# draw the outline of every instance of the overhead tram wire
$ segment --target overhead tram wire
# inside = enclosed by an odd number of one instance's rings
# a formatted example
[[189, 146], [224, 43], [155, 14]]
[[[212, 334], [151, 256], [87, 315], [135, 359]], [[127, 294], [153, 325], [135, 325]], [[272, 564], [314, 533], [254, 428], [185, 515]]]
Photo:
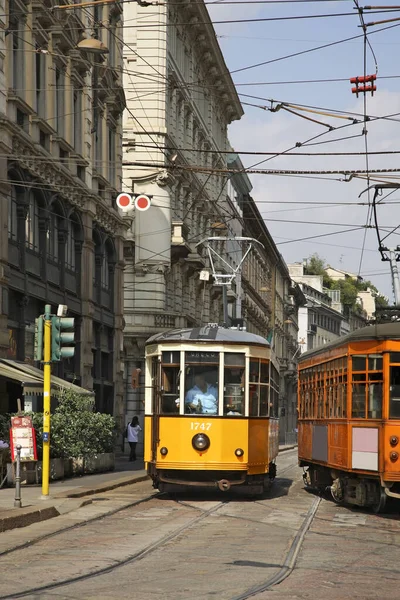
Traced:
[[[370, 192], [369, 163], [367, 131], [367, 101], [366, 92], [364, 91], [363, 105], [364, 121], [364, 129], [363, 129], [365, 148], [365, 155], [368, 193], [368, 207], [366, 221], [366, 225], [371, 221], [373, 214], [372, 210]], [[363, 14], [363, 10], [360, 8], [358, 0], [353, 0], [359, 14], [360, 21], [363, 32], [363, 69], [364, 81], [366, 80], [367, 72], [367, 45], [370, 47], [375, 63], [376, 76], [378, 72], [378, 67], [377, 60], [367, 36], [367, 29], [365, 25]], [[367, 227], [364, 232], [363, 241], [360, 258], [358, 273], [359, 276], [362, 268], [362, 266], [367, 233]]]

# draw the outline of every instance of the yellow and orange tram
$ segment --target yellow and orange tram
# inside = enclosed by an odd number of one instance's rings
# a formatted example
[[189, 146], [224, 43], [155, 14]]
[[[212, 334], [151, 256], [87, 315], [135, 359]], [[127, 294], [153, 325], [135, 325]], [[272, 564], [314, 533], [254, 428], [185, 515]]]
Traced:
[[394, 322], [368, 326], [315, 350], [308, 351], [301, 356], [299, 362], [298, 428], [299, 434], [298, 450], [300, 466], [305, 467], [304, 479], [307, 487], [323, 489], [329, 488], [335, 501], [361, 506], [372, 506], [377, 512], [383, 509], [388, 496], [400, 499], [400, 323]]
[[278, 405], [279, 387], [278, 372], [271, 360], [270, 346], [264, 338], [243, 331], [214, 326], [206, 326], [201, 328], [175, 330], [154, 336], [146, 342], [145, 447], [145, 464], [156, 488], [166, 491], [178, 490], [180, 486], [215, 487], [227, 492], [232, 486], [242, 486], [255, 493], [261, 493], [266, 483], [274, 478], [276, 473], [275, 459], [278, 453]]

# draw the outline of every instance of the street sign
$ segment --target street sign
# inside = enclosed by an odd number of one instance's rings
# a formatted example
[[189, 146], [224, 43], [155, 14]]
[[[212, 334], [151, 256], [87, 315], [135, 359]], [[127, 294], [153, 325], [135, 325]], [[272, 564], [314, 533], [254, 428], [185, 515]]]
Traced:
[[32, 425], [32, 417], [11, 417], [10, 444], [11, 455], [12, 461], [16, 460], [16, 448], [19, 444], [21, 447], [21, 461], [36, 461], [37, 457], [35, 431]]
[[135, 208], [140, 211], [145, 211], [149, 209], [151, 204], [151, 200], [149, 196], [142, 194], [135, 196]]
[[117, 196], [116, 201], [117, 206], [123, 211], [125, 212], [133, 208], [133, 200], [130, 194], [124, 193], [122, 193]]
[[133, 209], [136, 209], [140, 211], [145, 211], [149, 209], [151, 204], [151, 196], [143, 194], [137, 194], [132, 196], [126, 193], [122, 193], [117, 196], [116, 201], [117, 206], [124, 212], [127, 212]]

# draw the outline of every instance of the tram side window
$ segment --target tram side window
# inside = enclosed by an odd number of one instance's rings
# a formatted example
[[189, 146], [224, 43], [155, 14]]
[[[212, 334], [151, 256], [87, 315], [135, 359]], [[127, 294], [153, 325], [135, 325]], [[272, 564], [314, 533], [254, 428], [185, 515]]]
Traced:
[[[250, 359], [249, 384], [249, 416], [260, 416], [264, 417], [270, 415], [268, 414], [274, 415], [274, 398], [275, 398], [272, 387], [273, 383], [271, 378], [271, 390], [269, 384], [269, 370], [270, 366], [269, 361], [261, 359]], [[271, 371], [273, 368], [271, 365]]]
[[225, 353], [224, 358], [224, 415], [233, 416], [244, 415], [245, 383], [245, 357], [244, 353]]
[[[389, 419], [400, 419], [400, 365], [394, 365], [390, 367], [390, 384], [389, 407]], [[400, 355], [398, 359], [400, 361]], [[392, 354], [391, 357], [392, 360]]]
[[215, 352], [198, 352], [186, 351], [185, 356], [185, 414], [197, 414], [218, 415], [218, 384], [219, 362], [219, 353]]
[[381, 354], [372, 354], [368, 355], [358, 355], [352, 357], [352, 418], [369, 418], [376, 419], [382, 418], [383, 378], [383, 362]]
[[173, 352], [167, 351], [162, 353], [161, 370], [161, 413], [164, 414], [179, 413], [180, 379], [180, 351], [175, 351]]

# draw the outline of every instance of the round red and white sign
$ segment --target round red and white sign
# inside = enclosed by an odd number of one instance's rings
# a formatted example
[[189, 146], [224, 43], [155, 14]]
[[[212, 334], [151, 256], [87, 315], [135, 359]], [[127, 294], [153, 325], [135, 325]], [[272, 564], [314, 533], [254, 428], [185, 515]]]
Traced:
[[132, 198], [130, 194], [124, 193], [122, 193], [117, 196], [116, 201], [117, 206], [123, 211], [127, 211], [131, 209], [132, 208], [134, 203]]
[[142, 194], [139, 195], [135, 197], [135, 208], [140, 211], [145, 211], [149, 209], [151, 204], [151, 200], [149, 196]]

